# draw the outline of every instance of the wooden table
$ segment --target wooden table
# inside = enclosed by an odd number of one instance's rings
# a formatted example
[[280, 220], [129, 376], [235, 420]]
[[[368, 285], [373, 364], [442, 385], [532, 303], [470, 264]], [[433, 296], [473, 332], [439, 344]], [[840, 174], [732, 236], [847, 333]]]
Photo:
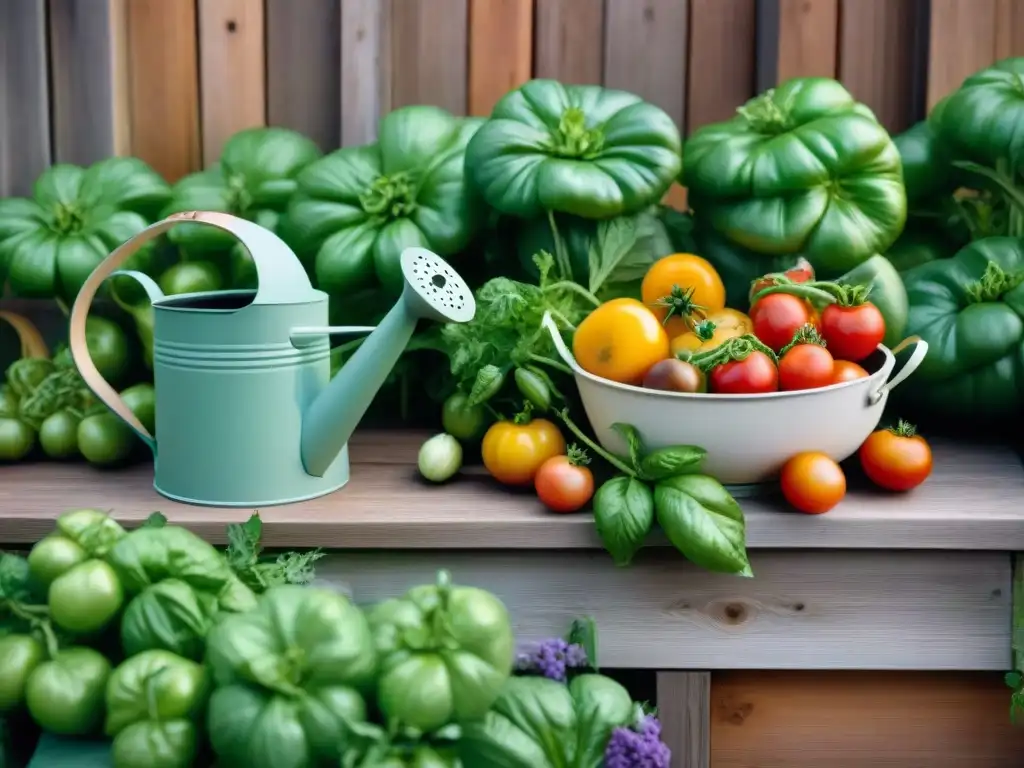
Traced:
[[[919, 752], [897, 751], [893, 767], [1012, 768], [1005, 755], [1024, 756], [1024, 739], [1006, 726], [1009, 692], [971, 675], [935, 676], [939, 671], [1003, 673], [1011, 667], [1011, 552], [1024, 551], [1024, 470], [1013, 451], [936, 442], [934, 476], [913, 493], [897, 497], [854, 487], [842, 505], [822, 517], [788, 512], [778, 499], [744, 499], [754, 580], [709, 574], [690, 565], [657, 534], [630, 568], [617, 569], [600, 545], [589, 514], [557, 515], [544, 511], [532, 494], [500, 491], [480, 471], [471, 471], [450, 485], [431, 487], [417, 480], [415, 461], [421, 434], [373, 432], [356, 435], [351, 445], [352, 481], [344, 490], [314, 501], [261, 510], [267, 547], [336, 549], [319, 567], [320, 580], [368, 602], [430, 579], [442, 565], [459, 581], [492, 590], [507, 601], [519, 636], [529, 639], [563, 634], [574, 618], [589, 614], [598, 624], [602, 667], [656, 670], [659, 707], [680, 768], [795, 768], [826, 763], [832, 768], [868, 764], [856, 716], [905, 743], [904, 725], [919, 735]], [[190, 507], [163, 499], [152, 490], [150, 466], [109, 474], [74, 463], [0, 467], [0, 542], [7, 546], [33, 543], [52, 529], [53, 518], [70, 507], [108, 508], [129, 527], [156, 511], [221, 544], [226, 524], [244, 520], [252, 510]], [[781, 695], [800, 723], [785, 725], [773, 701]], [[844, 730], [822, 735], [832, 717], [843, 717]], [[897, 678], [905, 682], [893, 688], [894, 672], [929, 672]], [[784, 670], [818, 671], [816, 677], [785, 675]], [[907, 691], [932, 690], [924, 704]]]

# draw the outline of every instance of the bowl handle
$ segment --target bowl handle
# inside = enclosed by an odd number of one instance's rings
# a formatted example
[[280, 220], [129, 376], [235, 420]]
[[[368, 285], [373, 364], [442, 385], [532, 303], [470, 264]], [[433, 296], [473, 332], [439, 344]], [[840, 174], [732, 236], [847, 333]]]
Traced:
[[918, 336], [911, 336], [899, 343], [891, 352], [894, 356], [913, 344], [915, 347], [908, 360], [898, 372], [884, 383], [876, 390], [868, 395], [869, 405], [875, 405], [894, 388], [904, 381], [920, 366], [928, 352], [928, 343]]
[[541, 324], [549, 333], [551, 337], [556, 351], [565, 363], [576, 373], [581, 373], [582, 371], [579, 366], [573, 355], [566, 345], [561, 335], [561, 331], [554, 319], [549, 312], [545, 312]]

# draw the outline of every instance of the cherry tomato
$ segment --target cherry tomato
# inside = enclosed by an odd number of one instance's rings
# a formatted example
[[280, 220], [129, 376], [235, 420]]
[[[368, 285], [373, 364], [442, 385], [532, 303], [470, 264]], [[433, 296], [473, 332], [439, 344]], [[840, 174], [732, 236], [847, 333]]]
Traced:
[[779, 381], [778, 370], [770, 357], [761, 351], [755, 350], [742, 360], [735, 360], [716, 366], [710, 371], [709, 382], [711, 391], [720, 394], [758, 394], [778, 391]]
[[[782, 274], [794, 283], [801, 283], [808, 282], [814, 279], [815, 275], [812, 265], [805, 258], [800, 257], [795, 265]], [[752, 283], [749, 295], [751, 301], [756, 294], [765, 288], [779, 283], [770, 275], [765, 275]]]
[[576, 329], [573, 341], [573, 353], [580, 366], [589, 373], [620, 383], [639, 384], [646, 372], [657, 362], [670, 356], [669, 339], [664, 327], [651, 310], [635, 299], [621, 298], [606, 302], [585, 318]]
[[[649, 268], [642, 282], [641, 293], [643, 303], [652, 309], [660, 321], [664, 321], [669, 309], [658, 305], [659, 301], [670, 296], [676, 287], [683, 291], [692, 290], [691, 301], [709, 313], [725, 308], [725, 288], [721, 278], [711, 263], [699, 256], [687, 253], [677, 253], [660, 259]], [[664, 325], [671, 338], [689, 331], [685, 318], [674, 314]]]
[[868, 372], [861, 366], [856, 363], [844, 360], [834, 360], [833, 375], [832, 384], [841, 383], [867, 377], [869, 376]]
[[753, 332], [765, 345], [777, 352], [792, 341], [795, 334], [805, 325], [813, 321], [812, 309], [805, 300], [789, 294], [777, 293], [765, 296], [757, 301], [751, 309], [750, 317], [753, 324]]
[[700, 338], [696, 332], [688, 331], [673, 338], [671, 342], [671, 353], [676, 356], [681, 352], [690, 352], [705, 351], [716, 347], [729, 339], [753, 332], [752, 320], [745, 314], [729, 307], [707, 314], [705, 319], [713, 323], [715, 327], [711, 339], [705, 341]]
[[538, 498], [552, 511], [564, 513], [573, 512], [583, 508], [592, 498], [594, 491], [594, 481], [592, 473], [584, 464], [580, 453], [570, 449], [570, 455], [555, 456], [546, 460], [537, 472], [534, 482]]
[[915, 432], [915, 427], [901, 420], [895, 428], [878, 430], [872, 433], [862, 445], [859, 451], [860, 462], [868, 478], [877, 485], [890, 491], [907, 491], [920, 485], [931, 473], [933, 462], [931, 449], [927, 442]]
[[644, 388], [687, 393], [699, 393], [706, 392], [707, 386], [706, 377], [701, 369], [691, 363], [674, 358], [668, 358], [655, 364], [644, 377], [642, 384]]
[[828, 350], [817, 344], [796, 344], [782, 356], [778, 364], [780, 390], [804, 390], [828, 386], [834, 382], [834, 361]]
[[829, 511], [843, 499], [846, 493], [846, 478], [838, 463], [825, 454], [817, 452], [804, 452], [794, 456], [784, 465], [781, 475], [781, 489], [786, 500], [797, 510], [809, 514], [821, 514]]
[[868, 357], [882, 341], [886, 331], [884, 318], [876, 306], [868, 302], [860, 305], [847, 307], [833, 304], [825, 307], [821, 315], [821, 332], [833, 356], [837, 359], [859, 362]]
[[512, 421], [500, 421], [492, 425], [485, 434], [481, 446], [483, 463], [492, 476], [500, 482], [509, 485], [528, 485], [533, 481], [542, 464], [548, 459], [565, 453], [565, 442], [557, 426], [551, 422], [543, 419], [534, 419], [526, 423], [516, 423]]

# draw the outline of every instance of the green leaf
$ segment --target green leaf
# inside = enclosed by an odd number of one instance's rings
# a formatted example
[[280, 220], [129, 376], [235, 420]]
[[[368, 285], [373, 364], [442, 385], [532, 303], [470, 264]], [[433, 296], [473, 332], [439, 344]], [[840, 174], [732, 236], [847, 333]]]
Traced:
[[685, 445], [680, 445], [657, 449], [649, 453], [641, 460], [639, 469], [646, 479], [657, 481], [677, 475], [698, 472], [707, 454], [706, 450], [697, 446]]
[[541, 250], [532, 256], [532, 260], [538, 270], [538, 284], [542, 289], [549, 283], [551, 273], [554, 268], [554, 258], [552, 254], [545, 250]]
[[494, 365], [484, 365], [477, 373], [468, 398], [468, 405], [472, 407], [484, 403], [496, 395], [504, 383], [506, 372]]
[[636, 478], [620, 475], [609, 480], [600, 487], [594, 497], [594, 517], [598, 534], [617, 566], [628, 565], [642, 545], [653, 524], [654, 518], [654, 499], [648, 486]]
[[0, 601], [24, 602], [30, 599], [32, 592], [32, 582], [27, 558], [8, 553], [0, 553]]
[[160, 528], [165, 527], [168, 523], [167, 517], [158, 511], [155, 511], [148, 516], [142, 527], [153, 528]]
[[641, 462], [643, 458], [645, 451], [642, 439], [637, 429], [629, 424], [616, 422], [611, 425], [614, 430], [624, 437], [627, 443], [629, 454], [628, 458], [632, 468], [639, 472]]
[[1024, 675], [1019, 672], [1008, 672], [1004, 677], [1005, 682], [1008, 687], [1016, 690], [1021, 688], [1024, 683]]
[[596, 294], [629, 254], [637, 240], [636, 223], [631, 219], [624, 216], [600, 221], [594, 240], [589, 249], [588, 255], [589, 291]]
[[654, 501], [658, 522], [671, 542], [683, 555], [696, 564], [710, 571], [744, 575], [750, 567], [746, 550], [745, 519], [740, 506], [717, 480], [709, 476], [690, 474], [668, 478], [657, 483], [654, 493]]
[[596, 624], [593, 618], [589, 616], [574, 620], [567, 638], [568, 643], [581, 646], [586, 654], [588, 664], [595, 671], [599, 671], [597, 651], [597, 633]]

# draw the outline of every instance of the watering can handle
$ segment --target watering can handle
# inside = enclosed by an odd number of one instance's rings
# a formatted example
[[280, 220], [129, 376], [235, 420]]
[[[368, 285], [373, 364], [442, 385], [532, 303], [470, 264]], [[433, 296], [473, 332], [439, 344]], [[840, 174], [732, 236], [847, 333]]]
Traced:
[[[113, 388], [103, 379], [89, 355], [86, 339], [86, 321], [93, 299], [104, 281], [143, 245], [180, 223], [208, 224], [233, 234], [249, 252], [257, 268], [259, 284], [253, 304], [287, 304], [308, 301], [314, 290], [302, 265], [285, 243], [272, 232], [249, 221], [225, 213], [193, 211], [173, 214], [143, 230], [117, 248], [95, 268], [78, 293], [71, 312], [69, 334], [69, 348], [78, 371], [88, 387], [105, 405], [134, 430], [140, 438], [155, 450], [154, 439]], [[142, 284], [151, 300], [163, 298], [159, 288], [151, 279], [139, 273], [127, 273]]]

